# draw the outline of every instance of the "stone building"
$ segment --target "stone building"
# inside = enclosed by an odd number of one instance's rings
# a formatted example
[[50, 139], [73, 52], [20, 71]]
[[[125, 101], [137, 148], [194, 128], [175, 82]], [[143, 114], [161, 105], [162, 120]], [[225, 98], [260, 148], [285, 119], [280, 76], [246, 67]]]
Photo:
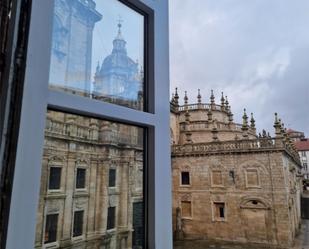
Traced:
[[286, 132], [282, 123], [276, 115], [275, 120], [275, 137], [272, 137], [265, 131], [257, 136], [254, 117], [249, 118], [244, 110], [242, 125], [233, 122], [233, 115], [227, 98], [222, 95], [220, 103], [216, 105], [213, 91], [211, 94], [210, 103], [202, 103], [202, 98], [199, 91], [197, 98], [197, 103], [189, 104], [187, 94], [184, 98], [184, 105], [179, 105], [179, 96], [176, 90], [171, 102], [171, 123], [173, 190], [173, 224], [175, 240], [188, 239], [201, 239], [219, 241], [228, 241], [240, 243], [254, 244], [256, 243], [274, 247], [290, 248], [300, 225], [300, 204], [301, 180], [299, 176], [301, 168], [299, 156]]

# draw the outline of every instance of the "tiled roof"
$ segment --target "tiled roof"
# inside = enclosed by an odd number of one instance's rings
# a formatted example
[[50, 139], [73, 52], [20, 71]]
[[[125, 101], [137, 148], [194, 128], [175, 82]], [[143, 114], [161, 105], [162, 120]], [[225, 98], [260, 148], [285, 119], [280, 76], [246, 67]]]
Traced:
[[299, 151], [309, 151], [309, 139], [307, 138], [299, 141], [297, 141], [295, 143], [296, 149]]

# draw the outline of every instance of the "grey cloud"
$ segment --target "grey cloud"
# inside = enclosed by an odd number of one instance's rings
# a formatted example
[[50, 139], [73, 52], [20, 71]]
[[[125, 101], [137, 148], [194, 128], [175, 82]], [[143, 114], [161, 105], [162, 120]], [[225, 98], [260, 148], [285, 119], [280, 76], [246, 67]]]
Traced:
[[244, 106], [255, 115], [258, 128], [272, 131], [273, 113], [278, 112], [288, 126], [305, 132], [309, 137], [309, 114], [308, 110], [309, 102], [309, 74], [308, 65], [309, 33], [307, 29], [309, 25], [309, 16], [307, 12], [309, 8], [309, 1], [305, 0], [292, 1], [272, 0], [219, 0], [170, 0], [170, 37], [171, 69], [171, 85], [172, 89], [177, 86], [183, 91], [187, 89], [191, 100], [196, 98], [198, 87], [202, 90], [204, 101], [208, 101], [210, 89], [214, 89], [219, 100], [221, 90], [225, 92], [229, 97], [236, 119], [240, 120]]

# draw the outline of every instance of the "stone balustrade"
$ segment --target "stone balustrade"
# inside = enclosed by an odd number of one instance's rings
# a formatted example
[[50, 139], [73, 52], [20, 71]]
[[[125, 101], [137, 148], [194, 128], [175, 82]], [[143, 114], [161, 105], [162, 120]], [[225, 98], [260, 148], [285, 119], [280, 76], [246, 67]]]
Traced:
[[300, 160], [298, 154], [290, 145], [286, 143], [280, 138], [269, 138], [265, 138], [253, 139], [242, 140], [224, 141], [223, 142], [217, 141], [205, 143], [195, 143], [179, 145], [172, 145], [172, 156], [193, 156], [207, 154], [238, 153], [245, 153], [256, 152], [271, 151], [275, 150], [284, 151], [294, 160], [300, 165]]
[[50, 135], [54, 137], [60, 137], [65, 138], [69, 137], [70, 139], [89, 140], [89, 142], [92, 142], [121, 145], [136, 146], [142, 146], [142, 138], [140, 138], [136, 135], [131, 133], [130, 134], [120, 133], [111, 129], [102, 131], [102, 135], [99, 135], [99, 131], [98, 127], [90, 127], [77, 124], [67, 123], [62, 123], [64, 122], [48, 119], [47, 119], [45, 131], [47, 136]]
[[[175, 108], [180, 112], [188, 110], [196, 110], [200, 109], [209, 110], [211, 107], [211, 105], [206, 103], [196, 103], [194, 104], [190, 104], [178, 106], [172, 105], [174, 106], [170, 107], [175, 109]], [[217, 111], [221, 111], [221, 105], [214, 104], [213, 106], [213, 110]]]

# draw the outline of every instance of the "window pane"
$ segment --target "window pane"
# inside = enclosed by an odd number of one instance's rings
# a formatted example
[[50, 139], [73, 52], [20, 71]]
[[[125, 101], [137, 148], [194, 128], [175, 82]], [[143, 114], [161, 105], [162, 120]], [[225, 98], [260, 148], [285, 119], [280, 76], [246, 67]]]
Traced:
[[[60, 248], [75, 248], [82, 243], [84, 248], [91, 249], [110, 248], [110, 249], [125, 248], [144, 248], [144, 235], [145, 227], [143, 181], [144, 177], [143, 146], [144, 129], [139, 127], [125, 124], [54, 111], [48, 111], [46, 124], [40, 195], [37, 217], [35, 248], [43, 248], [44, 243], [57, 242]], [[57, 191], [48, 191], [49, 184], [48, 175], [52, 164], [61, 166], [62, 187]], [[116, 171], [119, 176], [117, 180], [117, 191], [109, 188], [109, 184], [115, 183]], [[57, 212], [57, 219], [52, 220], [49, 215], [52, 215]], [[82, 188], [82, 191], [76, 191], [76, 188]], [[115, 174], [111, 169], [112, 164]]]
[[107, 230], [115, 228], [115, 207], [109, 207], [108, 210], [107, 228]]
[[92, 0], [84, 1], [71, 1], [55, 0], [50, 71], [50, 75], [49, 80], [50, 88], [121, 105], [129, 107], [134, 109], [143, 110], [144, 93], [144, 16], [133, 10], [117, 0], [104, 0], [96, 1]]
[[79, 236], [83, 234], [83, 221], [84, 211], [75, 211], [74, 214], [74, 218], [73, 233], [73, 237]]
[[115, 187], [116, 185], [116, 170], [114, 169], [110, 169], [109, 172], [109, 187]]
[[45, 230], [44, 243], [48, 243], [55, 242], [57, 239], [57, 230], [58, 218], [58, 214], [50, 214], [46, 216]]
[[61, 168], [59, 167], [52, 167], [50, 168], [49, 185], [49, 189], [53, 190], [58, 189], [60, 189], [61, 173]]
[[181, 175], [182, 179], [181, 177], [182, 185], [190, 185], [190, 177], [189, 172], [181, 172]]
[[86, 169], [78, 168], [76, 174], [76, 188], [85, 188], [85, 183], [86, 173]]

